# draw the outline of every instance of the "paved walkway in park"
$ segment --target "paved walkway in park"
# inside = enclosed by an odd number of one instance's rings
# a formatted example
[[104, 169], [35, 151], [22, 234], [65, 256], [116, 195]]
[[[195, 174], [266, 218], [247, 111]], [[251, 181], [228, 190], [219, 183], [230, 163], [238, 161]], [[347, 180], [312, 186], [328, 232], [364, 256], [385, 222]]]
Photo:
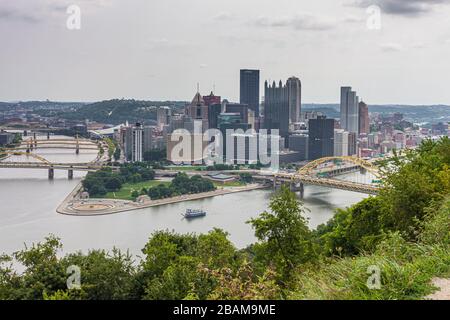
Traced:
[[450, 279], [439, 278], [435, 278], [432, 280], [432, 284], [436, 287], [440, 289], [436, 291], [436, 292], [426, 297], [426, 299], [435, 300], [450, 300]]
[[223, 195], [260, 189], [266, 188], [266, 186], [258, 184], [252, 184], [240, 187], [233, 187], [218, 189], [214, 191], [195, 194], [191, 194], [156, 200], [152, 200], [140, 203], [126, 200], [104, 199], [80, 199], [79, 195], [82, 189], [81, 182], [66, 198], [58, 207], [56, 211], [61, 214], [79, 216], [91, 216], [106, 215], [136, 210], [173, 203], [196, 200]]

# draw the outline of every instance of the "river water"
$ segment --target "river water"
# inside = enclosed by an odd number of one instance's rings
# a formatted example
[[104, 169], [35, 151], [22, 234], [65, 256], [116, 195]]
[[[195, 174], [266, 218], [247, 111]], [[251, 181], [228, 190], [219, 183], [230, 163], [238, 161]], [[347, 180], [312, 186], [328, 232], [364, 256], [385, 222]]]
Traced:
[[[229, 232], [231, 240], [239, 249], [255, 241], [252, 228], [245, 222], [267, 209], [272, 190], [259, 190], [232, 194], [199, 200], [162, 206], [105, 216], [87, 217], [75, 217], [56, 214], [56, 208], [80, 181], [84, 174], [75, 171], [73, 180], [68, 180], [66, 171], [55, 171], [54, 181], [47, 180], [47, 170], [13, 169], [0, 169], [0, 253], [11, 253], [35, 242], [42, 241], [48, 234], [53, 234], [61, 238], [64, 246], [64, 252], [71, 252], [81, 250], [85, 252], [90, 249], [110, 249], [116, 247], [138, 255], [153, 231], [169, 229], [181, 233], [204, 233], [216, 227]], [[309, 210], [305, 214], [309, 219], [310, 228], [314, 228], [332, 217], [336, 208], [345, 208], [367, 197], [362, 194], [313, 186], [306, 186], [304, 199], [305, 207]], [[75, 155], [73, 150], [43, 150], [38, 153], [53, 162], [87, 162], [93, 160], [97, 154], [82, 149], [80, 155]], [[205, 217], [190, 221], [182, 219], [181, 215], [187, 207], [204, 209], [209, 214]], [[343, 178], [355, 179], [360, 174], [352, 173]]]

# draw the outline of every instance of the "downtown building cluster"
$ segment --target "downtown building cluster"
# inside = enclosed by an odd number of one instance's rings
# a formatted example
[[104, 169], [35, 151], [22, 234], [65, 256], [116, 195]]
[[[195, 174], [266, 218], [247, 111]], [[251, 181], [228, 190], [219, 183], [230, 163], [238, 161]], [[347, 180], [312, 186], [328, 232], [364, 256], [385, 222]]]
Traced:
[[[144, 126], [138, 123], [132, 126], [126, 125], [117, 132], [117, 140], [121, 142], [127, 161], [143, 161], [148, 151], [165, 149], [169, 161], [188, 164], [198, 164], [204, 162], [205, 158], [203, 151], [212, 140], [204, 140], [204, 133], [209, 129], [216, 129], [223, 133], [223, 155], [233, 148], [232, 157], [226, 161], [231, 164], [249, 164], [258, 162], [260, 158], [253, 156], [260, 153], [260, 145], [251, 143], [260, 140], [263, 135], [266, 140], [276, 139], [277, 143], [269, 146], [267, 153], [277, 153], [280, 163], [294, 163], [332, 156], [347, 156], [372, 157], [389, 152], [393, 149], [401, 149], [418, 145], [427, 133], [421, 132], [410, 123], [404, 121], [401, 113], [390, 116], [369, 113], [369, 107], [350, 86], [341, 87], [340, 96], [340, 119], [328, 118], [320, 112], [310, 110], [302, 111], [302, 83], [298, 77], [290, 77], [284, 82], [264, 81], [262, 100], [260, 90], [260, 71], [244, 69], [240, 71], [239, 102], [231, 102], [212, 92], [208, 95], [203, 95], [197, 90], [191, 102], [186, 105], [184, 109], [175, 111], [169, 107], [158, 107], [156, 114], [156, 125]], [[190, 134], [190, 152], [180, 155], [173, 151], [182, 139], [181, 130]], [[436, 130], [441, 129], [443, 135], [448, 133], [448, 127], [439, 129], [436, 124]], [[239, 153], [238, 143], [244, 144], [244, 152]], [[230, 130], [236, 132], [229, 138], [225, 133]]]

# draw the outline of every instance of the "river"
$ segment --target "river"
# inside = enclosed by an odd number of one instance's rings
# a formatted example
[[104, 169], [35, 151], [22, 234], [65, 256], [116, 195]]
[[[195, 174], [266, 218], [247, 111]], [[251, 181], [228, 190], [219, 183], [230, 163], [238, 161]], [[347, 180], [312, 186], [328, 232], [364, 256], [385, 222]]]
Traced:
[[[81, 250], [85, 252], [90, 249], [110, 249], [116, 247], [138, 255], [153, 231], [169, 229], [181, 233], [204, 233], [216, 227], [229, 232], [231, 240], [239, 249], [255, 241], [252, 228], [245, 222], [267, 209], [272, 192], [269, 190], [259, 190], [232, 194], [199, 200], [162, 206], [105, 216], [87, 217], [77, 217], [60, 215], [54, 210], [80, 181], [84, 174], [75, 171], [73, 180], [68, 180], [66, 171], [56, 171], [54, 181], [47, 180], [47, 170], [13, 169], [0, 169], [0, 253], [11, 253], [33, 243], [41, 241], [51, 233], [62, 239], [65, 253]], [[304, 200], [305, 206], [308, 210], [305, 214], [312, 229], [332, 218], [335, 208], [345, 208], [367, 197], [362, 194], [313, 186], [306, 186]], [[53, 162], [86, 162], [94, 159], [96, 155], [90, 151], [81, 150], [80, 155], [75, 155], [73, 150], [43, 150], [38, 153]], [[209, 214], [205, 217], [190, 221], [182, 219], [181, 215], [187, 207], [204, 209]], [[360, 174], [354, 173], [343, 177], [351, 180]]]

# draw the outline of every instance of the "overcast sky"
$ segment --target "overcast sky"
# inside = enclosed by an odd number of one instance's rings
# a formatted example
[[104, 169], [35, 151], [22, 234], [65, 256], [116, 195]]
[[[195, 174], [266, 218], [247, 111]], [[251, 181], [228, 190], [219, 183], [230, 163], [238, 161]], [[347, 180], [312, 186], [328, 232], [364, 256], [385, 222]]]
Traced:
[[[215, 86], [217, 94], [234, 101], [239, 98], [239, 68], [257, 68], [261, 70], [261, 87], [264, 80], [285, 80], [291, 76], [298, 76], [303, 82], [303, 101], [316, 103], [339, 102], [340, 86], [352, 86], [368, 104], [396, 103], [415, 104], [450, 104], [450, 0], [198, 0], [0, 0], [0, 101], [43, 99], [63, 101], [89, 101], [117, 98], [190, 100], [194, 95], [199, 81], [201, 94], [207, 94]], [[77, 4], [81, 10], [81, 30], [69, 30], [66, 26], [67, 6]], [[370, 30], [367, 26], [367, 8], [374, 3], [381, 8], [381, 30]]]

